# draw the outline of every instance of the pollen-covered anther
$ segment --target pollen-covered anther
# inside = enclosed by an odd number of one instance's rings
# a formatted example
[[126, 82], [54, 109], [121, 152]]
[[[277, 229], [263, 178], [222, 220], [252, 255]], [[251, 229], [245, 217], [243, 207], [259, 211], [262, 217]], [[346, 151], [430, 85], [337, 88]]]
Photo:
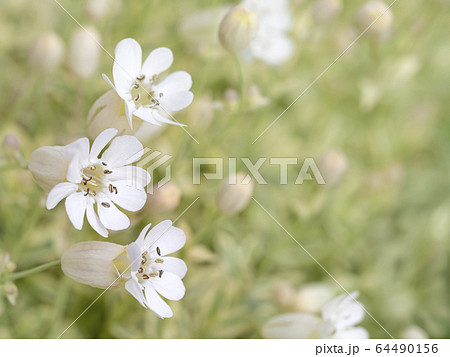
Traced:
[[107, 202], [102, 202], [101, 205], [106, 208], [110, 208], [110, 204]]
[[156, 258], [158, 259], [155, 259], [155, 263], [163, 263], [164, 261], [164, 260], [160, 258]]
[[153, 272], [148, 275], [151, 277], [158, 277], [159, 275], [159, 273], [157, 272]]

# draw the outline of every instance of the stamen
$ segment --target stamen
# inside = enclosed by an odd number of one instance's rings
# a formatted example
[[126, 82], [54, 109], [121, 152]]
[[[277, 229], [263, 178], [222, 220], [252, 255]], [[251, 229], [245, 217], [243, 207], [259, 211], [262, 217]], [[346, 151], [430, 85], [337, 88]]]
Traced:
[[113, 172], [110, 170], [104, 170], [104, 174], [110, 174]]
[[132, 87], [133, 88], [138, 89], [139, 88], [139, 84], [135, 83]]
[[159, 270], [159, 278], [161, 278], [164, 271], [163, 270]]
[[102, 162], [103, 167], [104, 166], [106, 166], [108, 165], [104, 162]]
[[147, 260], [146, 256], [142, 256], [141, 264], [144, 264], [148, 261]]
[[91, 166], [89, 167], [91, 171], [92, 171], [96, 170], [96, 166]]
[[87, 190], [85, 194], [84, 195], [84, 196], [88, 196], [90, 190], [88, 187]]
[[110, 204], [107, 202], [102, 202], [101, 205], [106, 208], [110, 208]]
[[148, 275], [151, 277], [157, 277], [159, 274], [157, 272], [153, 272]]
[[143, 269], [141, 266], [138, 270], [138, 273], [143, 273]]
[[134, 101], [138, 102], [137, 101], [139, 100], [140, 96], [139, 92], [136, 97], [135, 96]]
[[149, 276], [145, 274], [141, 277], [144, 279], [149, 279]]
[[158, 263], [162, 263], [165, 261], [163, 259], [159, 258], [155, 259], [155, 262]]
[[157, 246], [156, 251], [159, 256], [161, 256], [161, 252], [159, 247], [158, 248]]
[[135, 78], [138, 80], [141, 81], [144, 79], [145, 79], [145, 75], [142, 74], [141, 76]]
[[112, 193], [114, 192], [116, 195], [118, 192], [118, 191], [116, 187], [111, 184], [109, 184], [109, 192]]

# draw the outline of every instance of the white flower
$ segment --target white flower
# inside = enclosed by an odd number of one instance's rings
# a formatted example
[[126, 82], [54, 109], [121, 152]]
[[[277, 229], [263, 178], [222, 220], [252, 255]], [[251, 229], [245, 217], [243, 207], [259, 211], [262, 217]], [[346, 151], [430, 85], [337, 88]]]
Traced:
[[358, 292], [354, 292], [349, 295], [340, 295], [325, 305], [322, 310], [322, 317], [318, 317], [312, 314], [306, 313], [293, 313], [277, 316], [271, 319], [263, 326], [262, 333], [264, 338], [312, 338], [335, 339], [345, 339], [350, 338], [363, 339], [369, 337], [367, 330], [361, 327], [355, 327], [363, 320], [365, 311], [362, 305], [354, 300], [358, 297]]
[[132, 115], [152, 124], [168, 123], [176, 125], [182, 125], [171, 120], [169, 113], [181, 110], [190, 105], [193, 99], [193, 94], [190, 90], [192, 83], [191, 75], [184, 71], [179, 71], [169, 74], [164, 80], [159, 80], [159, 75], [170, 67], [173, 61], [173, 55], [170, 49], [163, 47], [153, 50], [142, 65], [142, 50], [138, 42], [130, 37], [119, 42], [115, 49], [115, 59], [113, 67], [113, 73], [114, 85], [104, 73], [104, 78], [125, 102], [125, 110], [129, 125], [132, 127]]
[[185, 295], [185, 288], [181, 279], [185, 276], [187, 269], [186, 265], [182, 259], [165, 256], [177, 251], [184, 246], [186, 239], [185, 233], [180, 229], [172, 226], [172, 222], [169, 219], [160, 223], [148, 232], [150, 224], [144, 228], [135, 242], [130, 244], [127, 249], [127, 256], [131, 263], [131, 277], [125, 284], [125, 288], [140, 302], [143, 307], [148, 308], [161, 318], [165, 318], [173, 316], [173, 312], [169, 306], [158, 294], [158, 293], [170, 300], [179, 300]]
[[[104, 237], [108, 236], [107, 229], [120, 230], [127, 228], [130, 224], [128, 217], [117, 208], [115, 204], [129, 211], [137, 211], [144, 206], [147, 195], [144, 188], [150, 181], [150, 175], [143, 169], [128, 165], [140, 159], [143, 153], [143, 146], [135, 137], [126, 135], [115, 138], [99, 158], [100, 153], [117, 133], [117, 129], [107, 129], [98, 135], [89, 149], [89, 139], [82, 138], [70, 144], [60, 148], [60, 154], [70, 161], [67, 170], [66, 181], [56, 184], [49, 193], [46, 204], [48, 209], [53, 209], [59, 202], [65, 198], [65, 207], [70, 220], [76, 229], [81, 230], [83, 224], [85, 213], [88, 221], [95, 231]], [[97, 214], [94, 210], [95, 204], [97, 208]]]
[[244, 58], [250, 60], [254, 59], [259, 59], [269, 64], [274, 66], [282, 64], [292, 57], [294, 49], [294, 45], [292, 39], [287, 35], [292, 26], [292, 19], [288, 0], [245, 0], [240, 3], [256, 14], [259, 22], [259, 28], [255, 38], [250, 43], [248, 47], [244, 50]]

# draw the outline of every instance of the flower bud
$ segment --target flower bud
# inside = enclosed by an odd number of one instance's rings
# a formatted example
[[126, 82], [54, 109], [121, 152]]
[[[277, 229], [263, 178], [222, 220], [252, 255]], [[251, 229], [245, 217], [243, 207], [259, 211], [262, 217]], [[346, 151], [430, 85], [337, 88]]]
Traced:
[[126, 247], [121, 245], [107, 242], [93, 241], [87, 241], [78, 243], [70, 247], [63, 255], [61, 259], [61, 267], [65, 275], [78, 282], [94, 287], [103, 289], [121, 287], [124, 283], [122, 278], [119, 278], [120, 274], [126, 271], [131, 263], [126, 256]]
[[254, 185], [253, 180], [246, 184], [241, 182], [248, 176], [244, 173], [239, 173], [235, 175], [232, 173], [222, 185], [216, 197], [217, 204], [220, 211], [227, 215], [234, 215], [244, 210], [249, 203], [254, 189]]
[[4, 292], [7, 298], [11, 305], [16, 306], [16, 302], [18, 295], [18, 289], [16, 285], [12, 282], [7, 282], [3, 287]]
[[65, 181], [69, 161], [63, 157], [60, 151], [60, 147], [55, 146], [51, 147], [42, 147], [34, 151], [31, 155], [28, 167], [35, 180], [44, 190], [46, 192], [50, 191], [56, 184]]
[[302, 286], [300, 290], [296, 293], [293, 299], [293, 307], [295, 311], [301, 312], [316, 313], [320, 311], [325, 304], [331, 300], [334, 296], [334, 292], [332, 288], [328, 285], [323, 283], [309, 283]]
[[288, 310], [292, 307], [292, 303], [295, 296], [295, 290], [289, 282], [283, 281], [278, 281], [274, 286], [272, 290], [272, 298], [277, 305], [282, 308]]
[[101, 38], [99, 33], [94, 27], [87, 27], [84, 29], [80, 28], [75, 31], [72, 37], [70, 49], [69, 67], [73, 73], [83, 79], [86, 79], [90, 77], [97, 71], [100, 55], [101, 48], [99, 44]]
[[258, 20], [257, 15], [240, 4], [231, 8], [222, 20], [219, 26], [219, 39], [223, 47], [231, 53], [236, 54], [242, 51], [256, 35], [258, 31]]
[[155, 188], [153, 194], [148, 194], [147, 201], [145, 206], [148, 211], [152, 214], [159, 214], [171, 211], [175, 209], [179, 205], [181, 197], [181, 191], [179, 187], [175, 184], [170, 181], [162, 186]]
[[52, 32], [48, 32], [40, 35], [36, 38], [31, 47], [29, 58], [30, 64], [36, 67], [45, 71], [51, 71], [57, 68], [60, 64], [63, 58], [64, 52], [64, 44], [62, 40], [56, 33]]
[[100, 20], [105, 17], [108, 13], [111, 7], [114, 5], [111, 0], [88, 0], [87, 4], [86, 5], [86, 13], [91, 20], [96, 21]]
[[424, 330], [417, 326], [412, 325], [412, 326], [407, 327], [404, 331], [402, 331], [400, 338], [403, 339], [428, 339], [429, 337], [427, 333]]
[[7, 134], [4, 138], [2, 143], [2, 147], [6, 156], [17, 157], [19, 154], [18, 149], [19, 151], [20, 143], [18, 136], [15, 134]]
[[333, 149], [324, 153], [319, 160], [319, 169], [322, 174], [325, 181], [327, 185], [332, 185], [338, 182], [341, 178], [347, 169], [348, 165], [347, 158], [343, 152], [338, 149]]
[[342, 4], [341, 0], [316, 0], [312, 5], [312, 16], [316, 23], [320, 24], [324, 24], [328, 23], [340, 12], [342, 8]]
[[375, 37], [379, 40], [384, 40], [388, 38], [390, 34], [393, 21], [393, 14], [390, 8], [384, 2], [375, 0], [376, 1], [370, 1], [362, 5], [357, 11], [355, 17], [355, 23], [362, 32], [368, 28], [367, 33]]

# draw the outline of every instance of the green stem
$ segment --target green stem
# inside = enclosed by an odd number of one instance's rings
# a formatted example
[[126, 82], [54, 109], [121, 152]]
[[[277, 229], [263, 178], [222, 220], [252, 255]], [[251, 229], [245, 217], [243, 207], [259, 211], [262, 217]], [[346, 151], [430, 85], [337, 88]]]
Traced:
[[238, 56], [239, 55], [236, 55], [234, 56], [237, 67], [238, 68], [240, 85], [240, 101], [241, 109], [242, 109], [245, 96], [245, 86], [246, 86], [245, 82], [245, 78], [243, 69], [241, 61]]
[[45, 270], [54, 266], [58, 265], [60, 262], [59, 258], [58, 260], [53, 261], [51, 262], [45, 263], [36, 267], [23, 271], [18, 272], [10, 274], [5, 277], [5, 279], [10, 280], [14, 280], [29, 276]]

